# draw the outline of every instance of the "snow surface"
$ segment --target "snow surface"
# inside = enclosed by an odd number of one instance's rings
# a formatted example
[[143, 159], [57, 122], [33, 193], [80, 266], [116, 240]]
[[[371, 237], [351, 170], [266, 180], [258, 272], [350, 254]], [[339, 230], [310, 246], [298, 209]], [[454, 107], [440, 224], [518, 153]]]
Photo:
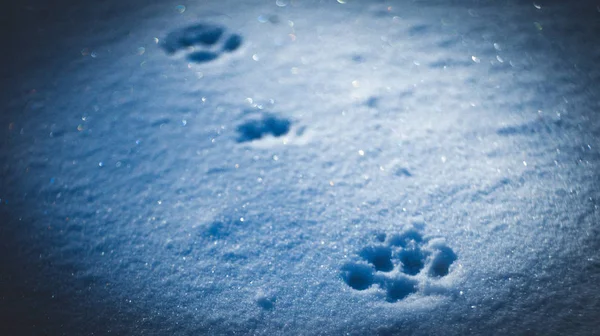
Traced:
[[588, 3], [497, 1], [226, 1], [152, 2], [141, 1], [12, 5], [4, 15], [18, 18], [3, 34], [9, 51], [2, 55], [2, 84], [0, 212], [3, 262], [0, 274], [0, 310], [6, 334], [131, 335], [272, 334], [332, 335], [595, 334], [600, 323], [599, 200], [600, 127], [598, 110], [600, 8]]

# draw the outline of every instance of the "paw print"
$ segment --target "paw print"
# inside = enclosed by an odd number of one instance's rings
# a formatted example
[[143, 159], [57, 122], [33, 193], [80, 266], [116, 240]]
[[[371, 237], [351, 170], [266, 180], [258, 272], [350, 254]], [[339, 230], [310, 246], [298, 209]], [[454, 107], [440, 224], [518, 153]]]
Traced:
[[391, 302], [397, 302], [418, 291], [420, 281], [425, 277], [436, 279], [442, 278], [450, 273], [452, 264], [457, 260], [457, 256], [451, 248], [446, 245], [443, 239], [428, 239], [415, 229], [409, 229], [400, 234], [387, 237], [383, 234], [378, 235], [376, 244], [363, 248], [358, 254], [360, 261], [346, 264], [341, 268], [341, 276], [347, 285], [356, 290], [365, 290], [375, 285], [386, 291], [386, 301]]
[[252, 118], [244, 121], [237, 129], [239, 135], [237, 141], [238, 143], [249, 142], [260, 139], [266, 136], [280, 137], [287, 134], [290, 130], [292, 122], [288, 119], [265, 113], [256, 118]]
[[167, 54], [172, 55], [182, 50], [190, 51], [186, 58], [190, 61], [198, 63], [206, 63], [217, 59], [224, 53], [231, 53], [238, 49], [242, 44], [243, 40], [241, 36], [237, 34], [226, 34], [225, 29], [217, 25], [202, 23], [177, 30], [168, 34], [162, 42], [161, 45]]

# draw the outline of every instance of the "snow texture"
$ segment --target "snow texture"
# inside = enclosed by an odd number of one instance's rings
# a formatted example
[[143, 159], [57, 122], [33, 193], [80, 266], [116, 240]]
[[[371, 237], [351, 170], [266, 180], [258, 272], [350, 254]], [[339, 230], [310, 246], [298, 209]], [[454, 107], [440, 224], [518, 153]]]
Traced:
[[0, 327], [2, 335], [470, 335], [485, 334], [594, 335], [600, 325], [600, 185], [599, 50], [600, 11], [594, 3], [549, 1], [314, 1], [310, 0], [153, 2], [144, 1], [82, 2], [62, 0], [55, 4], [38, 1], [5, 5], [3, 40], [0, 103], [0, 253]]

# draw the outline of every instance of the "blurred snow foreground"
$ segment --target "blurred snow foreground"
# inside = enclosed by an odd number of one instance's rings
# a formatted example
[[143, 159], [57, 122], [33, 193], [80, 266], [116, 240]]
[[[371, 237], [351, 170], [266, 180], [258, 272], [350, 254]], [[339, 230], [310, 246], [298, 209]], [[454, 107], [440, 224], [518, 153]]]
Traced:
[[[600, 51], [595, 39], [600, 22], [596, 5], [509, 1], [275, 1], [194, 1], [183, 3], [77, 4], [53, 17], [56, 22], [35, 33], [42, 47], [14, 62], [24, 70], [2, 81], [15, 83], [15, 94], [1, 101], [6, 114], [2, 115], [4, 182], [0, 208], [10, 217], [2, 232], [15, 237], [20, 257], [38, 266], [25, 287], [37, 289], [7, 303], [38, 310], [16, 328], [24, 333], [193, 335], [206, 334], [456, 335], [471, 334], [593, 334], [600, 323], [599, 183], [600, 129], [597, 117]], [[59, 20], [69, 14], [73, 21]]]

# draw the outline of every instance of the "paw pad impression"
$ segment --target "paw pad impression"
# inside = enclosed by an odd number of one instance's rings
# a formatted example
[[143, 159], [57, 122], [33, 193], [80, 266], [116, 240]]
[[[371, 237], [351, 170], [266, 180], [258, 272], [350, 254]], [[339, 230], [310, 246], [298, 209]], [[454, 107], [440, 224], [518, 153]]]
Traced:
[[243, 40], [241, 36], [237, 34], [226, 34], [225, 28], [212, 24], [202, 23], [195, 25], [186, 27], [172, 32], [167, 35], [162, 42], [161, 45], [167, 54], [172, 55], [182, 50], [186, 50], [190, 52], [187, 56], [188, 60], [197, 63], [203, 63], [212, 61], [217, 59], [224, 53], [230, 53], [238, 49], [242, 44]]
[[391, 236], [386, 238], [383, 234], [379, 235], [377, 244], [368, 246], [359, 251], [358, 255], [363, 261], [348, 263], [341, 268], [341, 276], [347, 285], [356, 290], [365, 290], [376, 284], [386, 292], [386, 301], [391, 302], [397, 302], [418, 291], [419, 283], [423, 276], [435, 279], [443, 277], [450, 273], [450, 266], [457, 260], [457, 256], [452, 249], [445, 244], [442, 239], [430, 239], [423, 237], [421, 233], [414, 229], [409, 229], [400, 234]]
[[237, 127], [238, 137], [237, 142], [241, 143], [245, 142], [249, 142], [260, 139], [267, 136], [279, 137], [287, 134], [290, 130], [292, 122], [288, 119], [271, 114], [266, 113], [257, 117], [249, 119]]

